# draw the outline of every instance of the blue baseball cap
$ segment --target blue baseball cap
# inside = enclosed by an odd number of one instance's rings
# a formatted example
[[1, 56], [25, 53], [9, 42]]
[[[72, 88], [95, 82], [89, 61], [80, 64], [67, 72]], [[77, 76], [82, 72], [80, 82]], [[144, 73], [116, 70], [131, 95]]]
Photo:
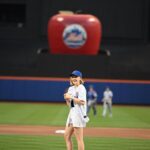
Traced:
[[77, 76], [82, 78], [82, 73], [80, 71], [76, 70], [75, 70], [69, 75], [72, 76]]

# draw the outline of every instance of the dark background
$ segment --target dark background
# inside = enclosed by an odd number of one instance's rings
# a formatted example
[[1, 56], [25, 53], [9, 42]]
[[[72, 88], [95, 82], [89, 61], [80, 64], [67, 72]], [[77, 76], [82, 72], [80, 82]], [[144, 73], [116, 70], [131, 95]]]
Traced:
[[[122, 79], [129, 79], [150, 80], [150, 63], [149, 59], [150, 53], [150, 21], [149, 8], [150, 4], [149, 0], [114, 0], [116, 1], [108, 0], [81, 0], [79, 1], [73, 0], [5, 0], [0, 0], [0, 75], [27, 76], [57, 77], [67, 77], [70, 72], [75, 69], [79, 69], [84, 73], [84, 77], [89, 78]], [[58, 13], [59, 10], [70, 10], [74, 12], [81, 9], [82, 13], [94, 15], [99, 18], [102, 24], [103, 28], [102, 42], [100, 49], [104, 50], [109, 49], [112, 56], [108, 56], [100, 52], [97, 56], [61, 55], [55, 55], [45, 52], [39, 54], [36, 52], [40, 49], [48, 49], [47, 34], [47, 24], [50, 17]]]

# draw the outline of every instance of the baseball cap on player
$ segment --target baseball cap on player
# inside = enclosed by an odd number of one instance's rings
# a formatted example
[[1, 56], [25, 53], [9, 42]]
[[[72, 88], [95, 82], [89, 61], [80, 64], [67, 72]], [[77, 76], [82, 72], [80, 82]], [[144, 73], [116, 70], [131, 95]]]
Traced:
[[70, 75], [71, 76], [78, 76], [82, 78], [82, 73], [79, 71], [78, 70], [74, 70]]

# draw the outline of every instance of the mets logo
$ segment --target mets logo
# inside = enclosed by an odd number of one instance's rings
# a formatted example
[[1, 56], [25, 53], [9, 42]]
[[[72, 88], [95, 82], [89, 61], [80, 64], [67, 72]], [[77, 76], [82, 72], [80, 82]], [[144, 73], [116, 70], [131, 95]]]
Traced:
[[81, 25], [77, 24], [73, 24], [68, 26], [64, 29], [63, 35], [63, 39], [65, 44], [70, 48], [75, 48], [73, 49], [79, 48], [85, 44], [87, 38], [87, 34], [85, 30]]

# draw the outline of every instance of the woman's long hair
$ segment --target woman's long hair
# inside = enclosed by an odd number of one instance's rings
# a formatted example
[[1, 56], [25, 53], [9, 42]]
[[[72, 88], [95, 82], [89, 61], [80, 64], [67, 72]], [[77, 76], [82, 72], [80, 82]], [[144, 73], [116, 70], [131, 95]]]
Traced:
[[[84, 82], [82, 78], [80, 78], [80, 84], [84, 84]], [[73, 86], [74, 85], [72, 81], [71, 80], [70, 78], [70, 85]]]

